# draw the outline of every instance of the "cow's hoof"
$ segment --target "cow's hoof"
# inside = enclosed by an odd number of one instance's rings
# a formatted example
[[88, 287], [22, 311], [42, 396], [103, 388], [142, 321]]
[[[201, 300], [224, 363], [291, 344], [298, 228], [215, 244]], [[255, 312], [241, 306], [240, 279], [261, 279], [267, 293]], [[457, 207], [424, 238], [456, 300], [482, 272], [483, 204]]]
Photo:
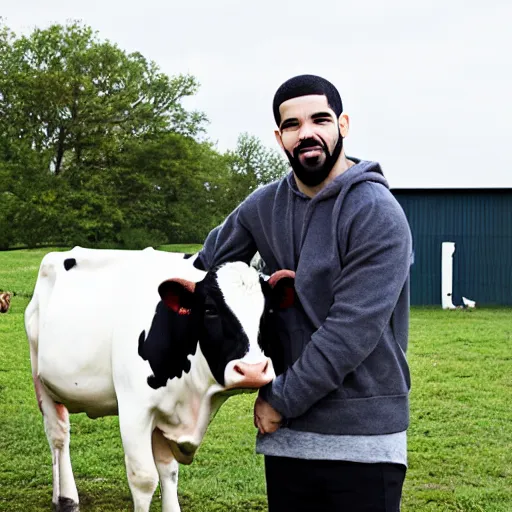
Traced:
[[79, 504], [75, 502], [72, 499], [64, 497], [59, 497], [59, 500], [58, 504], [52, 503], [52, 508], [53, 512], [79, 512]]

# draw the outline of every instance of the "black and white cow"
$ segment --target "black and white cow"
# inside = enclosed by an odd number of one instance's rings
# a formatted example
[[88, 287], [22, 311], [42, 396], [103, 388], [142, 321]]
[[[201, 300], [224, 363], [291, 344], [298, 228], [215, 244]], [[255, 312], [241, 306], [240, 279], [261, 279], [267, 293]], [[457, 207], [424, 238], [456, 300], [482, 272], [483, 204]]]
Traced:
[[283, 292], [263, 282], [254, 269], [241, 262], [229, 263], [209, 272], [200, 271], [180, 255], [151, 250], [137, 251], [95, 250], [76, 248], [69, 252], [49, 253], [42, 261], [33, 297], [25, 313], [25, 324], [29, 341], [34, 384], [52, 454], [53, 468], [53, 503], [57, 510], [78, 511], [78, 496], [71, 465], [69, 449], [69, 413], [84, 412], [92, 418], [118, 414], [125, 457], [127, 474], [136, 512], [147, 512], [157, 483], [161, 482], [163, 512], [180, 511], [177, 495], [178, 462], [190, 464], [214, 413], [230, 394], [246, 389], [254, 390], [270, 382], [275, 376], [272, 363], [262, 349], [260, 325], [264, 325], [265, 290], [271, 300]]

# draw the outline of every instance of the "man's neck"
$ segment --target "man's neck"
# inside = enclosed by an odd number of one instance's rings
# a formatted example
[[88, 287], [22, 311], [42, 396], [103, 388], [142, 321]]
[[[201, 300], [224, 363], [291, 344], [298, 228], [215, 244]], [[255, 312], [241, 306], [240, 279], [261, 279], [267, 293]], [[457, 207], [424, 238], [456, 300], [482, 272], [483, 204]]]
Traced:
[[343, 151], [338, 159], [326, 179], [318, 185], [314, 186], [308, 186], [304, 184], [299, 180], [294, 173], [294, 176], [298, 189], [303, 193], [312, 199], [316, 195], [331, 182], [337, 177], [342, 174], [356, 163], [351, 160], [347, 159]]

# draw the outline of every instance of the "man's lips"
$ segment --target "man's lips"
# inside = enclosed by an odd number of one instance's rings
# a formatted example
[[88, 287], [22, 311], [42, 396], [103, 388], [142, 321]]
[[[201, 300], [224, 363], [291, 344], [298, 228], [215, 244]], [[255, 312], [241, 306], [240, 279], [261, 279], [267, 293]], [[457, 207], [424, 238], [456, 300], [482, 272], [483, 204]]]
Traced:
[[311, 158], [320, 156], [322, 154], [323, 150], [320, 146], [313, 146], [315, 147], [310, 147], [301, 149], [299, 152], [300, 155], [306, 158]]

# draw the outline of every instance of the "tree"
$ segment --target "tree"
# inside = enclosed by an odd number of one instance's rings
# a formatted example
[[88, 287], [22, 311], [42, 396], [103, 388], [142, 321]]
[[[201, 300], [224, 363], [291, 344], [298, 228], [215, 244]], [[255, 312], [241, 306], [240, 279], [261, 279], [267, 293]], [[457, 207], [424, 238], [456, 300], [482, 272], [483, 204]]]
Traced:
[[119, 209], [124, 212], [126, 224], [133, 228], [152, 229], [164, 234], [167, 241], [174, 242], [202, 242], [209, 231], [223, 220], [228, 213], [224, 199], [230, 176], [229, 161], [227, 157], [219, 154], [207, 141], [200, 143], [190, 137], [169, 133], [142, 143], [134, 141], [119, 158], [119, 163], [112, 171], [116, 184], [116, 196]]
[[242, 133], [235, 151], [220, 154], [210, 143], [198, 141], [207, 120], [203, 113], [186, 111], [181, 100], [196, 93], [198, 84], [194, 77], [186, 75], [168, 77], [139, 53], [129, 54], [110, 42], [101, 40], [90, 27], [77, 23], [34, 30], [30, 35], [18, 37], [0, 23], [0, 248], [22, 243], [31, 246], [42, 243], [60, 243], [68, 245], [136, 247], [170, 241], [201, 241], [238, 203], [259, 186], [279, 178], [286, 173], [287, 165], [277, 151], [266, 149], [256, 137]]
[[[55, 241], [93, 245], [115, 240], [119, 233], [132, 219], [130, 212], [121, 210], [127, 203], [118, 200], [119, 170], [125, 155], [141, 144], [160, 140], [169, 134], [190, 139], [204, 131], [205, 116], [201, 113], [186, 111], [182, 105], [183, 98], [194, 94], [199, 86], [193, 76], [183, 75], [171, 78], [160, 72], [157, 65], [137, 53], [128, 54], [109, 41], [101, 41], [92, 29], [79, 23], [73, 23], [67, 26], [54, 25], [44, 30], [37, 29], [28, 36], [17, 37], [6, 26], [0, 26], [0, 181], [0, 197], [5, 215], [1, 228], [3, 245], [18, 241], [30, 243]], [[142, 181], [149, 187], [149, 180], [129, 172], [123, 179], [124, 189], [136, 189]]]
[[171, 131], [195, 137], [203, 129], [204, 115], [197, 112], [188, 113], [181, 104], [182, 98], [195, 94], [198, 85], [194, 77], [183, 75], [171, 78], [161, 72], [155, 63], [147, 60], [139, 53], [128, 54], [109, 41], [100, 41], [97, 34], [89, 27], [76, 23], [66, 26], [54, 25], [44, 30], [36, 29], [31, 35], [17, 38], [4, 26], [0, 32], [0, 135], [5, 158], [15, 158], [19, 151], [36, 151], [42, 164], [56, 176], [77, 165], [88, 164], [107, 168], [113, 156], [131, 138]]
[[238, 139], [236, 148], [234, 152], [228, 152], [232, 178], [230, 197], [235, 206], [239, 203], [253, 191], [260, 186], [273, 182], [283, 177], [288, 171], [288, 164], [282, 156], [276, 150], [265, 147], [260, 140], [256, 137], [247, 133], [242, 133]]

